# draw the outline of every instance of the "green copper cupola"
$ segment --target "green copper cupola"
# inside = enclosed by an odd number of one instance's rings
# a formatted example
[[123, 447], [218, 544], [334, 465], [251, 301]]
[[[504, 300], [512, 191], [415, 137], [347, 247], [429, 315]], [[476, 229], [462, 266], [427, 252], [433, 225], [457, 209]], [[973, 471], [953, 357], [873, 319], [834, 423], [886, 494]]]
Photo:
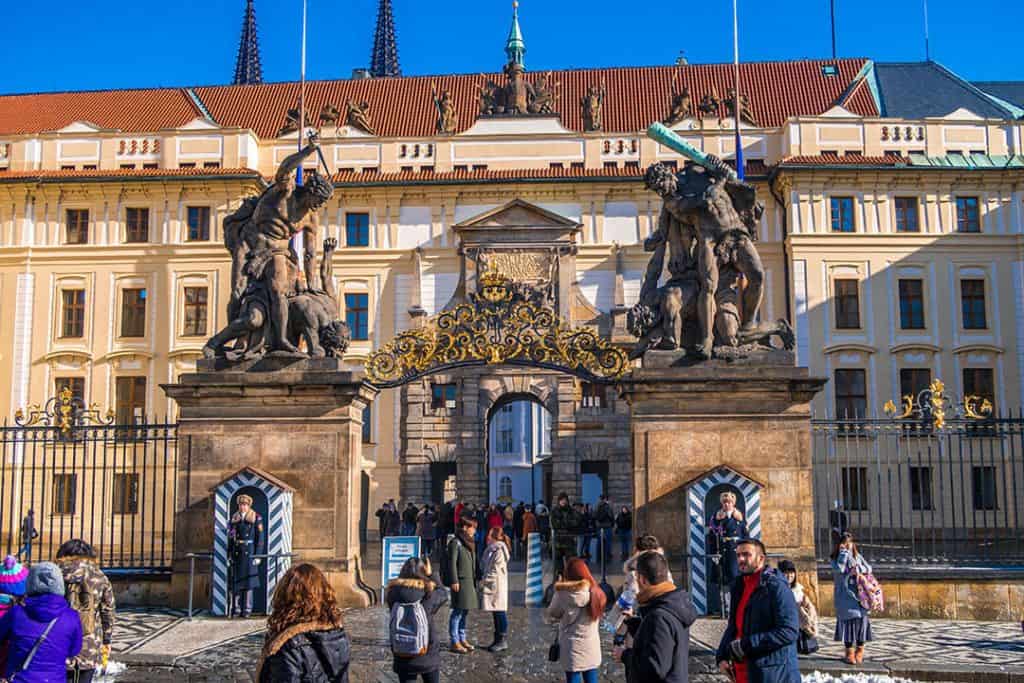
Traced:
[[510, 63], [514, 63], [520, 66], [525, 66], [524, 59], [526, 48], [519, 23], [518, 14], [518, 8], [519, 4], [518, 0], [513, 0], [513, 21], [507, 41], [505, 51]]

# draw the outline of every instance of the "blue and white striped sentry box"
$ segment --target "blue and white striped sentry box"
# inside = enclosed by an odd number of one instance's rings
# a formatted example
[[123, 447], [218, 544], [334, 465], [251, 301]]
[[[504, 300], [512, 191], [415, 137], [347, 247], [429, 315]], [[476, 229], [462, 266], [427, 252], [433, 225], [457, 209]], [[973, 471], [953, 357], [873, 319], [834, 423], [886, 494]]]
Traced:
[[526, 575], [525, 600], [525, 606], [530, 607], [542, 606], [543, 602], [543, 569], [541, 537], [540, 533], [533, 532], [528, 535]]

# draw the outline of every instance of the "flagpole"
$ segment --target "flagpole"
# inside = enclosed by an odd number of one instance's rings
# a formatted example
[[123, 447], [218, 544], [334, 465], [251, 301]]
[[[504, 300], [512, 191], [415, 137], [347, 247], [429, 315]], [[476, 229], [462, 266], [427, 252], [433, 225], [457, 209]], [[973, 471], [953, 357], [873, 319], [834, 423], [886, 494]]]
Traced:
[[734, 111], [736, 159], [736, 170], [737, 176], [740, 180], [744, 179], [745, 173], [741, 134], [740, 129], [740, 79], [739, 56], [738, 19], [738, 0], [733, 0], [734, 57], [735, 92], [733, 105]]
[[[307, 0], [302, 0], [302, 19], [301, 42], [300, 79], [299, 114], [299, 124], [298, 147], [300, 151], [303, 147], [303, 143], [305, 134], [305, 111], [304, 107], [305, 95], [306, 59], [307, 15]], [[303, 169], [301, 163], [297, 169], [296, 181], [298, 185], [302, 186], [303, 174]]]
[[928, 11], [928, 4], [927, 0], [923, 0], [924, 10], [924, 35], [925, 43], [926, 61], [930, 62], [930, 60], [929, 22]]

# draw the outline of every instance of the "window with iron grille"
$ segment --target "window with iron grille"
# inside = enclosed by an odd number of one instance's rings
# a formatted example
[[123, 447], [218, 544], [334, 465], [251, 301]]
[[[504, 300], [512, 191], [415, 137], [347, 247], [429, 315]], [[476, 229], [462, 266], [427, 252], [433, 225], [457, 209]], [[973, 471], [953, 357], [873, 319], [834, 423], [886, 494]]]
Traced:
[[919, 202], [917, 197], [896, 197], [894, 201], [895, 203], [896, 227], [896, 232], [920, 232], [919, 219]]
[[987, 322], [985, 288], [985, 281], [981, 279], [965, 279], [960, 282], [961, 288], [962, 320], [964, 329], [987, 329]]
[[835, 309], [835, 325], [837, 329], [860, 329], [859, 308], [859, 281], [855, 279], [836, 279], [834, 283], [835, 289], [834, 301]]
[[52, 510], [53, 514], [72, 515], [76, 513], [76, 504], [77, 474], [55, 474], [53, 477], [53, 503]]
[[207, 332], [207, 307], [208, 289], [204, 287], [184, 287], [184, 323], [183, 336], [205, 336]]
[[368, 294], [345, 294], [346, 320], [350, 328], [352, 339], [359, 341], [368, 339]]
[[973, 396], [989, 400], [993, 405], [995, 401], [994, 380], [994, 373], [992, 368], [981, 368], [971, 367], [962, 369], [963, 387], [964, 397]]
[[62, 315], [61, 338], [80, 338], [84, 336], [84, 324], [85, 290], [81, 289], [64, 289], [62, 293]]
[[431, 408], [436, 410], [439, 409], [447, 409], [451, 410], [456, 408], [456, 385], [453, 383], [437, 383], [431, 385]]
[[208, 241], [210, 238], [210, 219], [211, 211], [209, 206], [189, 206], [187, 209], [187, 228], [188, 232], [187, 237], [188, 241]]
[[131, 288], [122, 290], [122, 308], [121, 337], [144, 337], [146, 328], [145, 320], [146, 316], [146, 309], [147, 289]]
[[346, 213], [346, 245], [352, 247], [369, 247], [369, 213]]
[[981, 233], [979, 207], [979, 202], [977, 197], [956, 197], [956, 206], [957, 231], [964, 233]]
[[88, 244], [88, 235], [89, 213], [88, 209], [66, 209], [66, 229], [65, 240], [67, 244]]
[[901, 368], [899, 372], [900, 388], [900, 396], [911, 396], [915, 401], [922, 391], [926, 390], [931, 385], [931, 370], [928, 368]]
[[923, 293], [923, 281], [919, 279], [899, 279], [898, 284], [900, 315], [900, 329], [925, 329], [925, 324]]
[[66, 388], [70, 389], [73, 398], [85, 401], [85, 379], [82, 377], [55, 377], [54, 382], [54, 396], [59, 396], [61, 392]]
[[139, 475], [135, 473], [114, 473], [113, 478], [113, 488], [112, 513], [121, 515], [138, 514]]
[[607, 406], [606, 399], [606, 387], [602, 385], [587, 382], [583, 382], [581, 386], [582, 392], [582, 406], [590, 408], [604, 408]]
[[831, 218], [831, 228], [833, 232], [842, 232], [851, 233], [855, 231], [854, 212], [854, 201], [852, 197], [832, 197], [830, 200]]
[[145, 422], [146, 398], [146, 388], [147, 382], [145, 377], [138, 376], [116, 377], [115, 390], [115, 400], [116, 422], [122, 425], [137, 424]]
[[842, 484], [842, 506], [844, 510], [859, 511], [866, 511], [868, 507], [868, 475], [866, 467], [854, 466], [852, 467], [843, 467], [841, 472]]
[[973, 509], [977, 511], [998, 510], [998, 504], [996, 470], [995, 466], [972, 466], [972, 493]]
[[932, 493], [932, 468], [929, 466], [910, 466], [909, 473], [911, 496], [911, 509], [917, 511], [929, 511], [934, 509]]
[[834, 374], [835, 384], [835, 397], [836, 417], [841, 420], [846, 419], [864, 419], [867, 414], [866, 372], [862, 369], [837, 369]]
[[126, 208], [126, 226], [125, 241], [129, 243], [143, 243], [149, 241], [149, 208]]

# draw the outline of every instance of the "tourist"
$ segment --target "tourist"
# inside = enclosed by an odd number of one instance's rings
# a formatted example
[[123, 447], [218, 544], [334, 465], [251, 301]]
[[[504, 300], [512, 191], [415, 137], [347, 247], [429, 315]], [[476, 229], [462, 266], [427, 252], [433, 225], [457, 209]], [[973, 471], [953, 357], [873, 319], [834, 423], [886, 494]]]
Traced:
[[502, 525], [504, 536], [510, 539], [514, 537], [514, 525], [515, 513], [512, 505], [509, 502], [504, 508], [502, 512], [503, 514], [503, 525]]
[[392, 537], [401, 535], [402, 515], [399, 511], [397, 505], [392, 501], [389, 507], [386, 518], [387, 522], [385, 536]]
[[0, 647], [6, 645], [8, 649], [7, 662], [3, 673], [6, 680], [14, 680], [18, 683], [53, 683], [66, 680], [66, 661], [78, 655], [82, 647], [82, 625], [78, 614], [68, 606], [65, 596], [65, 586], [60, 568], [53, 563], [41, 562], [33, 565], [29, 571], [26, 582], [26, 598], [23, 605], [14, 604], [0, 620]]
[[632, 539], [632, 514], [627, 506], [622, 506], [620, 511], [615, 520], [615, 533], [619, 540], [620, 548], [620, 558], [624, 563], [629, 556]]
[[231, 613], [246, 618], [250, 617], [253, 609], [253, 591], [258, 590], [261, 584], [261, 559], [255, 556], [263, 554], [266, 540], [262, 518], [252, 507], [253, 499], [248, 495], [242, 494], [237, 497], [237, 509], [230, 519], [228, 527], [232, 605]]
[[556, 505], [550, 516], [550, 524], [554, 534], [553, 563], [552, 575], [556, 579], [563, 574], [565, 560], [576, 553], [576, 535], [582, 522], [580, 516], [569, 504], [569, 496], [564, 492], [559, 494]]
[[787, 558], [778, 562], [778, 570], [783, 576], [793, 592], [795, 601], [799, 610], [800, 630], [800, 636], [798, 640], [798, 654], [811, 654], [817, 650], [818, 617], [816, 608], [804, 588], [797, 580], [797, 573], [795, 564]]
[[72, 539], [61, 545], [56, 554], [56, 563], [61, 569], [65, 587], [65, 596], [69, 604], [80, 616], [83, 640], [80, 654], [68, 662], [68, 679], [84, 683], [91, 681], [96, 670], [102, 670], [109, 656], [115, 621], [115, 601], [113, 589], [109, 580], [99, 567], [94, 548], [88, 543], [79, 539]]
[[689, 628], [698, 616], [688, 593], [683, 588], [677, 588], [671, 580], [666, 559], [659, 552], [647, 552], [639, 556], [636, 566], [637, 579], [640, 589], [637, 599], [639, 606], [640, 622], [636, 631], [632, 636], [632, 644], [617, 653], [626, 667], [628, 683], [684, 683], [688, 682]]
[[835, 642], [844, 642], [845, 652], [843, 661], [849, 664], [860, 664], [863, 660], [865, 643], [872, 640], [872, 630], [868, 611], [861, 605], [856, 590], [856, 575], [861, 574], [870, 574], [873, 570], [858, 551], [852, 533], [843, 532], [831, 556], [834, 587], [833, 598], [837, 623], [834, 636]]
[[739, 574], [731, 589], [732, 603], [735, 607], [731, 612], [716, 654], [716, 660], [721, 672], [731, 676], [735, 683], [799, 683], [801, 679], [798, 664], [796, 645], [799, 633], [799, 614], [793, 594], [780, 574], [766, 565], [766, 549], [760, 541], [755, 539], [744, 539], [739, 542], [736, 549]]
[[542, 499], [537, 504], [534, 511], [537, 518], [538, 531], [541, 535], [542, 543], [542, 552], [550, 556], [553, 548], [552, 543], [552, 530], [550, 512]]
[[580, 502], [576, 502], [573, 507], [577, 523], [575, 531], [577, 545], [576, 550], [576, 556], [586, 559], [591, 558], [590, 545], [592, 538], [593, 519], [588, 506]]
[[475, 649], [467, 640], [466, 632], [468, 612], [478, 607], [475, 584], [476, 552], [475, 534], [477, 525], [474, 519], [463, 515], [454, 537], [449, 541], [446, 549], [448, 576], [444, 577], [446, 584], [451, 588], [452, 602], [449, 623], [450, 646], [452, 652], [464, 654]]
[[449, 501], [442, 504], [438, 513], [436, 525], [437, 529], [435, 539], [446, 539], [448, 534], [454, 533], [454, 508], [451, 502]]
[[585, 561], [577, 557], [568, 560], [565, 564], [564, 580], [556, 583], [554, 596], [544, 615], [546, 622], [558, 624], [559, 664], [566, 673], [566, 683], [597, 683], [601, 657], [599, 623], [606, 604], [606, 596], [591, 574]]
[[31, 564], [32, 558], [33, 541], [39, 537], [39, 533], [35, 526], [34, 509], [29, 509], [22, 521], [20, 532], [20, 546], [18, 554], [21, 559], [26, 566]]
[[[635, 552], [623, 565], [623, 571], [625, 579], [621, 593], [636, 597], [640, 591], [636, 567], [636, 563], [641, 554], [648, 552], [655, 552], [664, 556], [664, 552], [656, 536], [645, 534], [638, 537], [636, 541]], [[670, 569], [667, 580], [674, 581]]]
[[492, 528], [499, 528], [503, 527], [505, 518], [503, 513], [499, 506], [492, 503], [489, 507], [487, 512], [485, 532], [489, 532]]
[[418, 516], [417, 525], [417, 531], [421, 541], [421, 555], [425, 557], [431, 557], [433, 550], [435, 538], [435, 523], [436, 517], [430, 505], [424, 505]]
[[615, 525], [615, 514], [607, 495], [602, 494], [594, 515], [594, 521], [600, 535], [600, 552], [604, 561], [610, 561], [612, 556], [612, 548], [613, 528]]
[[406, 537], [415, 535], [417, 530], [417, 523], [419, 514], [419, 510], [411, 501], [406, 503], [406, 507], [402, 514], [402, 520], [401, 535]]
[[257, 683], [299, 683], [303, 681], [316, 681], [320, 683], [347, 683], [350, 658], [350, 643], [343, 627], [342, 616], [334, 590], [320, 570], [312, 565], [303, 563], [291, 567], [278, 583], [273, 596], [271, 613], [268, 619], [264, 645], [256, 676]]
[[494, 642], [485, 649], [493, 652], [500, 652], [508, 649], [507, 634], [509, 629], [508, 612], [510, 541], [501, 528], [492, 528], [487, 535], [487, 546], [484, 552], [480, 588], [482, 609], [492, 613], [494, 624]]
[[537, 518], [533, 511], [532, 506], [526, 506], [522, 519], [520, 537], [523, 544], [524, 548], [528, 547], [529, 541], [529, 535], [532, 533], [538, 533], [539, 529]]
[[[0, 620], [16, 604], [20, 603], [26, 592], [28, 569], [23, 565], [12, 555], [7, 555], [0, 570]], [[8, 644], [2, 643], [0, 647], [0, 674], [6, 670]]]
[[[721, 555], [718, 566], [719, 576], [713, 577], [720, 580], [720, 585], [727, 591], [732, 585], [739, 573], [736, 554], [737, 543], [748, 536], [747, 526], [743, 515], [736, 507], [737, 497], [733, 491], [724, 491], [719, 495], [720, 507], [708, 523], [709, 535], [709, 552]], [[728, 608], [728, 604], [723, 607], [723, 612]], [[729, 600], [728, 591], [725, 598]]]
[[521, 553], [521, 549], [523, 546], [520, 541], [523, 539], [523, 521], [526, 510], [525, 502], [520, 501], [514, 510], [513, 529], [512, 539], [514, 540], [514, 554], [518, 557]]
[[461, 520], [461, 516], [465, 507], [464, 501], [458, 500], [455, 504], [453, 512], [453, 524], [452, 528], [451, 533], [454, 533], [458, 526]]
[[[423, 683], [438, 683], [440, 666], [440, 638], [435, 618], [436, 614], [449, 601], [448, 590], [437, 586], [430, 560], [413, 557], [405, 561], [398, 578], [388, 583], [385, 601], [391, 613], [391, 623], [408, 622], [402, 616], [411, 612], [405, 608], [418, 604], [422, 607], [428, 626], [426, 652], [412, 656], [393, 655], [393, 671], [398, 675], [400, 683], [412, 683], [421, 676]], [[422, 638], [422, 634], [412, 633], [408, 627], [402, 629], [405, 639]], [[394, 633], [391, 633], [393, 653], [396, 646]], [[396, 605], [403, 615], [396, 614]]]
[[393, 500], [383, 504], [379, 508], [374, 515], [378, 518], [379, 534], [382, 543], [387, 534], [389, 520], [391, 507], [390, 506], [393, 502]]

